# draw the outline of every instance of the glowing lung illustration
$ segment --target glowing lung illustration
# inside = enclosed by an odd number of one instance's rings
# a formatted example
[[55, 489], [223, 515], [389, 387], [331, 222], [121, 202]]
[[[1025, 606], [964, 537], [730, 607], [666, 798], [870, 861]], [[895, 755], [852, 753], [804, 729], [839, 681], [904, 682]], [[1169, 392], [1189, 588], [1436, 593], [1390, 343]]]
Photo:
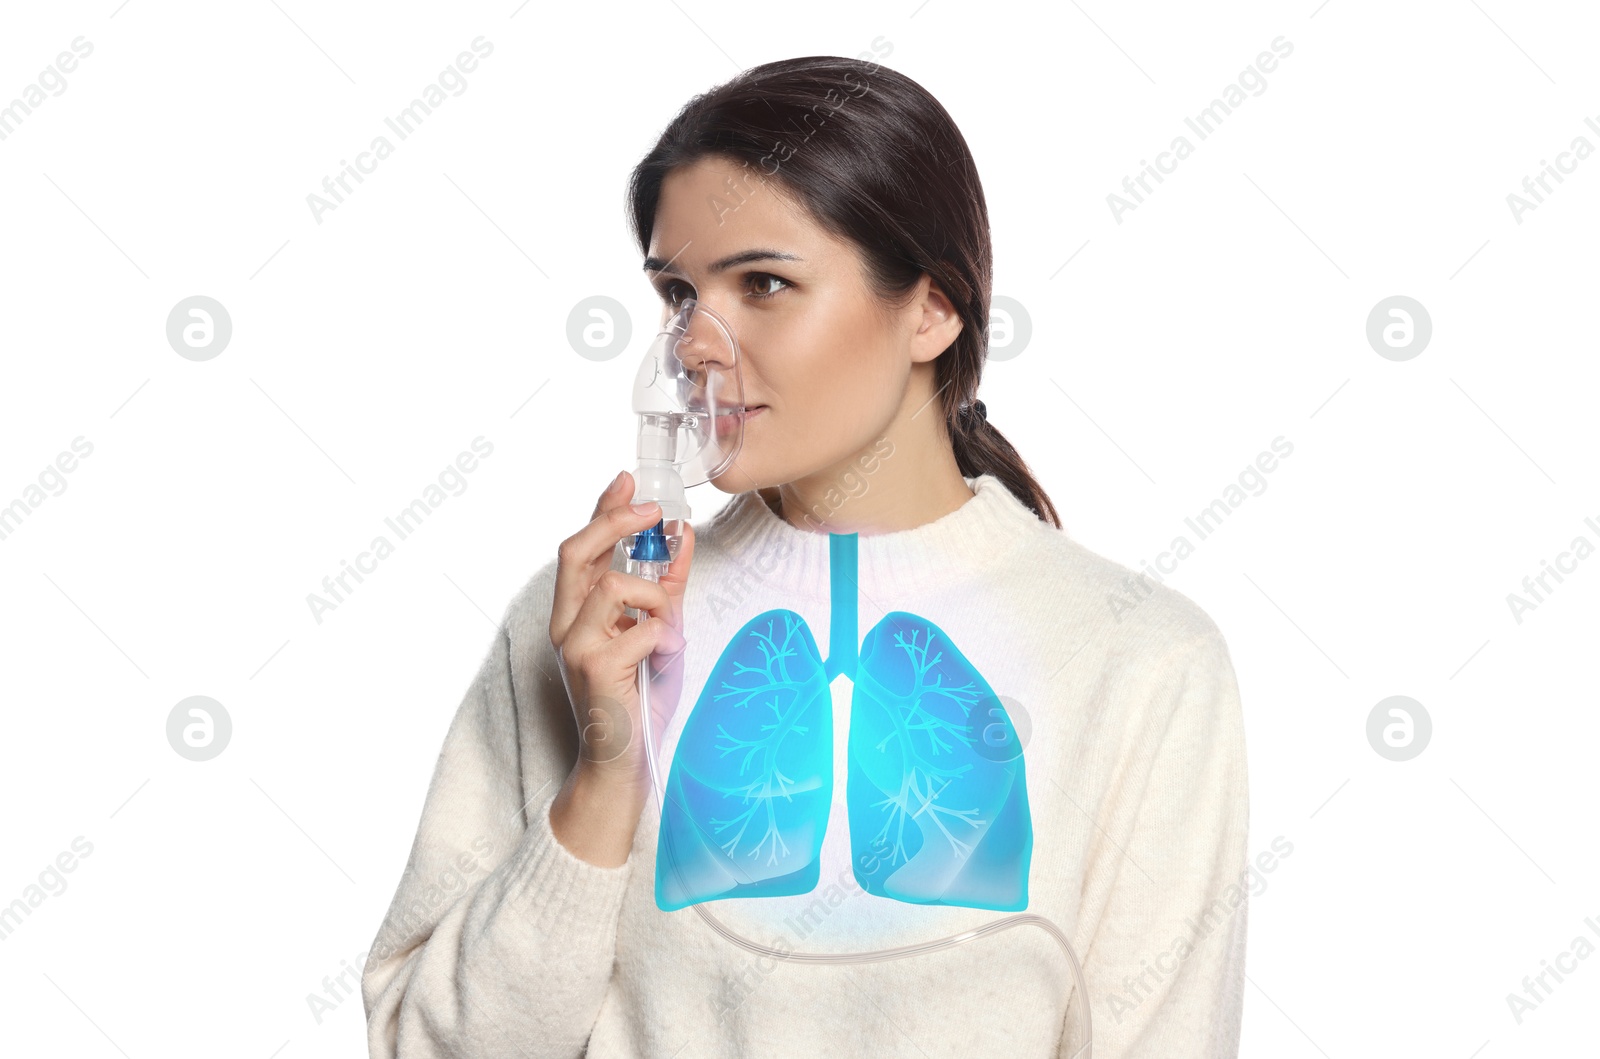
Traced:
[[955, 905], [1011, 911], [1026, 908], [1033, 833], [1019, 739], [1002, 704], [983, 677], [937, 625], [914, 614], [898, 611], [886, 615], [864, 638], [856, 671], [848, 743], [847, 801], [855, 876], [866, 892], [911, 903]]
[[799, 895], [814, 889], [820, 874], [819, 858], [834, 790], [832, 703], [817, 645], [805, 621], [789, 609], [770, 610], [746, 622], [722, 652], [684, 725], [669, 771], [657, 850], [656, 893], [658, 908], [668, 911], [711, 899]]
[[889, 612], [857, 646], [857, 536], [830, 534], [830, 656], [824, 663], [806, 621], [790, 609], [772, 609], [748, 621], [726, 646], [686, 721], [670, 766], [657, 850], [656, 901], [665, 912], [717, 898], [794, 896], [815, 889], [834, 787], [831, 682], [841, 674], [853, 680], [846, 795], [855, 878], [868, 893], [908, 903], [954, 905], [1010, 911], [1026, 909], [1033, 838], [1023, 757], [1018, 735], [997, 694], [946, 633], [931, 621], [904, 611]]

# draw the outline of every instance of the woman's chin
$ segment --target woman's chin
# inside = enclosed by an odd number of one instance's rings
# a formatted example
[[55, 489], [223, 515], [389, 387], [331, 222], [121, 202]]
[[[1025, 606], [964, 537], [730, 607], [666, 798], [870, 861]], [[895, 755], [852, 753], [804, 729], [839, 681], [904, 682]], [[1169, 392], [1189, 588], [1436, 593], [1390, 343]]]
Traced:
[[733, 465], [719, 475], [709, 480], [714, 487], [726, 494], [733, 495], [762, 488], [765, 484], [753, 478], [741, 467], [737, 458]]

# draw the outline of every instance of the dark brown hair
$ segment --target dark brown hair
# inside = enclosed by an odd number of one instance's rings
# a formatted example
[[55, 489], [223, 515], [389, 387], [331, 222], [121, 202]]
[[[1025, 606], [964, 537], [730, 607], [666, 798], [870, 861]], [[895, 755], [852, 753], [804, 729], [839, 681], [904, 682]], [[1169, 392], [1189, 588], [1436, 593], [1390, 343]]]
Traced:
[[[670, 171], [713, 154], [744, 164], [747, 176], [759, 184], [773, 179], [827, 230], [859, 246], [870, 284], [887, 304], [906, 297], [925, 272], [944, 290], [964, 322], [959, 336], [934, 362], [938, 396], [959, 469], [965, 477], [991, 474], [1040, 518], [1062, 527], [1057, 511], [1016, 450], [995, 427], [966, 409], [974, 402], [986, 357], [993, 254], [986, 206], [974, 159], [952, 118], [931, 94], [905, 75], [862, 59], [812, 55], [753, 67], [687, 102], [632, 172], [628, 192], [629, 221], [642, 253], [648, 253], [663, 182]], [[742, 199], [730, 189], [729, 210]]]

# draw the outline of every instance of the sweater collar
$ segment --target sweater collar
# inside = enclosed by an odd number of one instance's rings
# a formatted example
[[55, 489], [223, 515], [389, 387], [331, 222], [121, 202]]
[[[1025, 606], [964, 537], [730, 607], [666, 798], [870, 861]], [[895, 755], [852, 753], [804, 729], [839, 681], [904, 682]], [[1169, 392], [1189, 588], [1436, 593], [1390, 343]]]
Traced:
[[[1029, 535], [1048, 526], [991, 474], [963, 478], [975, 494], [954, 511], [923, 525], [887, 533], [857, 535], [858, 579], [862, 592], [891, 600], [904, 594], [944, 587], [974, 578], [1021, 546]], [[736, 494], [703, 529], [697, 526], [697, 549], [717, 553], [776, 593], [817, 600], [827, 599], [830, 586], [830, 533], [794, 527], [774, 513], [756, 490]]]

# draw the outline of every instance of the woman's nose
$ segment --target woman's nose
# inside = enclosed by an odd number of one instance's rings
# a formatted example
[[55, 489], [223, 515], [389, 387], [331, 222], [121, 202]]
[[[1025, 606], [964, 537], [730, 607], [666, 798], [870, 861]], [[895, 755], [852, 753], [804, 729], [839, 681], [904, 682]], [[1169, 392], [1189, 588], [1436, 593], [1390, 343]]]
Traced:
[[698, 302], [695, 311], [691, 313], [684, 332], [678, 343], [678, 356], [689, 371], [713, 371], [726, 370], [733, 367], [736, 355], [716, 321], [700, 311]]

